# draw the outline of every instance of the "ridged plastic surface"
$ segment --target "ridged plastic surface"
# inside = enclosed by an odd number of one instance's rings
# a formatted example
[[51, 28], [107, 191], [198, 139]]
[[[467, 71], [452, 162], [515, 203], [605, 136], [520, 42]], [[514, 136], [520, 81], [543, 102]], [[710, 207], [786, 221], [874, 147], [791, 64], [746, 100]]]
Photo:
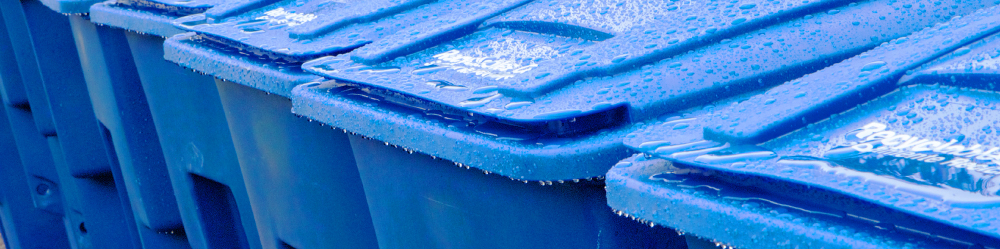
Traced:
[[150, 112], [162, 148], [188, 242], [192, 248], [210, 248], [229, 247], [253, 249], [262, 247], [246, 187], [220, 100], [212, 77], [199, 74], [163, 60], [163, 38], [184, 32], [172, 24], [174, 20], [185, 15], [201, 13], [225, 1], [108, 1], [91, 6], [91, 20], [96, 23], [132, 31], [125, 34], [128, 41]]
[[[275, 79], [274, 73], [266, 72], [277, 70], [281, 74], [304, 75], [299, 66], [302, 62], [322, 56], [347, 52], [377, 40], [388, 39], [393, 34], [406, 29], [423, 29], [461, 19], [472, 13], [485, 15], [482, 19], [517, 6], [525, 0], [509, 0], [492, 2], [450, 0], [445, 1], [404, 0], [380, 0], [367, 2], [345, 3], [330, 1], [235, 1], [211, 9], [202, 15], [193, 15], [178, 19], [175, 23], [180, 27], [193, 31], [198, 34], [185, 39], [173, 38], [168, 44], [167, 58], [184, 66], [228, 80], [287, 97], [292, 87], [305, 82], [291, 79]], [[184, 47], [195, 47], [198, 51], [215, 50], [220, 53], [239, 54], [244, 62], [235, 61], [212, 54], [194, 54]], [[246, 63], [264, 66], [264, 70], [241, 70]]]
[[[735, 175], [760, 184], [746, 184], [773, 194], [854, 215], [884, 229], [904, 230], [961, 246], [979, 245], [993, 248], [1000, 246], [995, 177], [998, 173], [997, 146], [991, 144], [995, 138], [997, 89], [993, 83], [996, 71], [992, 61], [998, 55], [1000, 22], [994, 6], [886, 43], [874, 49], [798, 79], [787, 82], [738, 103], [718, 107], [710, 112], [657, 123], [628, 136], [625, 142], [629, 147], [654, 157], [668, 160], [688, 171], [714, 172], [719, 175]], [[660, 176], [668, 181], [686, 173], [666, 169]], [[649, 219], [649, 212], [630, 209], [632, 215]], [[622, 206], [623, 201], [644, 202], [652, 200], [624, 199], [611, 206]], [[808, 186], [802, 193], [786, 190]], [[721, 233], [699, 234], [713, 239]]]
[[[713, 175], [706, 171], [698, 171], [671, 165], [667, 160], [638, 155], [622, 161], [609, 171], [606, 181], [609, 205], [619, 214], [633, 219], [642, 224], [655, 227], [666, 226], [676, 228], [687, 236], [700, 237], [718, 247], [747, 248], [967, 248], [967, 245], [938, 241], [901, 229], [890, 229], [887, 224], [874, 224], [865, 218], [843, 213], [834, 207], [815, 205], [758, 190], [753, 185], [761, 182], [747, 182], [743, 184], [735, 184], [712, 180]], [[665, 172], [682, 172], [690, 174], [675, 178], [661, 178]], [[790, 188], [790, 191], [807, 192], [805, 188]]]
[[[611, 2], [537, 1], [488, 20], [473, 30], [441, 25], [450, 35], [421, 37], [426, 32], [404, 31], [344, 55], [321, 58], [304, 64], [305, 69], [334, 79], [338, 82], [297, 88], [294, 112], [363, 135], [517, 179], [554, 181], [600, 176], [611, 165], [628, 155], [619, 139], [644, 124], [683, 110], [704, 106], [715, 100], [764, 89], [822, 68], [885, 42], [961, 14], [995, 3], [988, 1], [949, 6], [928, 1], [871, 1], [851, 3], [824, 2], [718, 4], [714, 2], [692, 2], [687, 5], [635, 1]], [[648, 7], [662, 5], [662, 11], [645, 12]], [[477, 154], [459, 149], [471, 146]], [[598, 24], [604, 20], [631, 20]]]

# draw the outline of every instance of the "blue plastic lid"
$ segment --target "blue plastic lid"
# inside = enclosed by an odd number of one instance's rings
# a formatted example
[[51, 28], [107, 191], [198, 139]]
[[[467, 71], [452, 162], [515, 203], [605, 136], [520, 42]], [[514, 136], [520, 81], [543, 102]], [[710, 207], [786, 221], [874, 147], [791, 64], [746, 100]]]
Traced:
[[[995, 129], [1000, 124], [1000, 111], [996, 110], [1000, 97], [994, 82], [999, 77], [994, 61], [1000, 54], [1000, 17], [995, 6], [881, 45], [875, 49], [801, 78], [780, 85], [740, 103], [723, 108], [711, 114], [690, 119], [656, 124], [631, 135], [625, 142], [631, 148], [685, 166], [768, 179], [776, 187], [760, 186], [771, 191], [782, 191], [780, 186], [805, 185], [833, 193], [827, 198], [809, 199], [818, 205], [839, 206], [841, 195], [895, 210], [899, 215], [867, 218], [880, 222], [903, 224], [931, 220], [961, 229], [927, 229], [925, 225], [905, 227], [946, 239], [994, 247], [1000, 246], [1000, 154]], [[861, 210], [846, 207], [848, 213]], [[797, 193], [784, 193], [793, 198]]]
[[[344, 55], [325, 57], [302, 64], [306, 70], [332, 78], [339, 82], [300, 88], [294, 97], [296, 113], [373, 138], [518, 179], [551, 181], [601, 176], [609, 166], [628, 155], [618, 144], [623, 135], [646, 122], [692, 108], [699, 108], [720, 99], [762, 89], [808, 73], [955, 15], [996, 4], [989, 1], [951, 5], [912, 0], [859, 2], [745, 1], [739, 3], [699, 1], [623, 1], [616, 5], [601, 1], [536, 1], [496, 17], [471, 30], [463, 23], [401, 31]], [[370, 103], [425, 122], [388, 119], [383, 111], [372, 111], [370, 116], [361, 115]], [[476, 145], [478, 154], [465, 153], [457, 147]], [[444, 131], [454, 137], [439, 138]], [[553, 146], [552, 139], [562, 141]]]
[[[220, 3], [227, 2], [224, 0], [111, 0], [110, 2], [115, 2], [119, 5], [131, 8], [147, 9], [157, 11], [167, 12], [172, 14], [181, 16], [203, 12], [209, 8]], [[108, 0], [40, 0], [44, 5], [57, 12], [64, 14], [88, 14], [92, 5], [106, 1]]]
[[180, 17], [204, 12], [213, 6], [228, 2], [223, 0], [185, 0], [181, 1], [171, 0], [110, 0], [90, 6], [91, 18], [92, 22], [125, 29], [137, 32], [167, 37], [183, 32], [184, 31], [174, 26], [173, 21]]
[[[943, 248], [975, 248], [963, 243], [928, 237], [902, 225], [882, 223], [855, 213], [847, 213], [832, 205], [818, 205], [762, 191], [757, 187], [768, 183], [764, 181], [728, 176], [730, 181], [742, 181], [737, 183], [727, 182], [719, 179], [723, 174], [719, 172], [673, 165], [667, 160], [638, 155], [617, 163], [607, 174], [606, 185], [608, 203], [616, 213], [650, 226], [663, 226], [672, 228], [685, 235], [698, 237], [714, 243], [722, 248]], [[802, 186], [786, 186], [785, 190], [806, 198], [821, 198], [824, 193]], [[867, 208], [877, 215], [884, 215], [883, 208], [869, 204], [858, 208]], [[916, 229], [940, 229], [941, 225], [928, 224], [924, 222]], [[846, 205], [858, 205], [845, 200]]]
[[168, 13], [175, 16], [181, 16], [202, 13], [215, 6], [232, 1], [220, 0], [118, 0], [115, 2], [119, 5], [131, 8], [140, 9], [145, 9], [153, 11]]
[[90, 6], [94, 4], [103, 1], [101, 0], [38, 0], [46, 6], [56, 12], [68, 15], [83, 15], [88, 13]]
[[381, 39], [389, 38], [391, 34], [404, 29], [421, 30], [431, 27], [466, 21], [472, 15], [482, 20], [522, 4], [528, 0], [505, 0], [491, 1], [457, 0], [434, 1], [426, 0], [380, 0], [349, 2], [327, 1], [297, 1], [290, 0], [273, 3], [266, 1], [242, 1], [230, 2], [211, 9], [204, 14], [185, 17], [175, 21], [178, 26], [194, 31], [197, 35], [185, 40], [176, 39], [168, 42], [167, 58], [193, 69], [211, 74], [216, 77], [255, 87], [265, 91], [287, 96], [292, 87], [303, 82], [297, 80], [284, 83], [262, 81], [261, 77], [240, 75], [213, 64], [222, 61], [229, 60], [229, 54], [216, 56], [205, 54], [198, 55], [195, 51], [218, 50], [256, 59], [245, 63], [254, 65], [272, 64], [272, 68], [289, 70], [293, 74], [303, 75], [298, 67], [304, 61], [323, 56], [343, 53]]

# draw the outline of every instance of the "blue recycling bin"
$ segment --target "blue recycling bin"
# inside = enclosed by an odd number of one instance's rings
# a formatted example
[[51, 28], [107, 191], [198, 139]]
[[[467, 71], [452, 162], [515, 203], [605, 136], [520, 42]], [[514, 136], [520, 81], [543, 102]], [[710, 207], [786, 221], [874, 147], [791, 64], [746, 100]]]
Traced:
[[166, 39], [165, 58], [186, 67], [214, 76], [247, 188], [264, 248], [320, 248], [335, 245], [352, 248], [378, 248], [368, 208], [347, 135], [291, 114], [291, 89], [297, 85], [321, 80], [321, 77], [304, 72], [300, 69], [301, 62], [322, 56], [347, 52], [409, 26], [432, 21], [432, 16], [442, 9], [468, 8], [474, 3], [459, 1], [378, 1], [352, 4], [324, 1], [279, 2], [259, 1], [235, 1], [216, 6], [199, 15], [186, 16], [175, 21], [179, 27], [193, 31]]
[[[0, 82], [4, 82], [2, 88], [4, 103], [0, 111], [0, 159], [0, 195], [0, 233], [6, 248], [14, 249], [25, 248], [54, 248], [65, 247], [69, 245], [61, 217], [56, 210], [47, 209], [45, 205], [36, 206], [36, 200], [51, 194], [45, 186], [29, 184], [28, 180], [34, 178], [26, 172], [21, 159], [22, 153], [32, 157], [53, 158], [49, 154], [35, 154], [38, 150], [19, 150], [16, 137], [40, 137], [30, 115], [22, 115], [31, 111], [24, 108], [27, 102], [21, 79], [20, 72], [6, 24], [6, 18], [0, 18], [0, 70]], [[0, 16], [5, 17], [8, 6], [0, 6]], [[17, 112], [11, 117], [15, 118], [14, 122], [8, 119], [7, 110]], [[16, 136], [11, 124], [19, 126]], [[20, 101], [6, 96], [23, 96]], [[24, 162], [35, 163], [30, 158]], [[23, 105], [11, 105], [12, 101]], [[44, 143], [37, 146], [48, 148]], [[21, 87], [15, 89], [8, 87]]]
[[[68, 236], [68, 244], [50, 248], [66, 247], [81, 248], [127, 248], [133, 245], [128, 233], [133, 229], [116, 186], [111, 167], [115, 162], [111, 160], [93, 112], [87, 92], [79, 59], [76, 54], [67, 18], [50, 10], [37, 1], [9, 2], [0, 4], [5, 21], [4, 43], [12, 45], [4, 53], [5, 67], [3, 88], [5, 107], [26, 172], [31, 195], [35, 200], [35, 207], [61, 216], [63, 227], [61, 236], [53, 236], [52, 241], [27, 243], [64, 243]], [[17, 238], [22, 242], [29, 239]]]
[[[68, 17], [68, 26], [72, 29], [62, 32], [63, 40], [75, 43], [76, 50], [63, 51], [62, 57], [79, 57], [76, 62], [67, 62], [60, 66], [66, 67], [79, 65], [82, 69], [86, 90], [94, 110], [87, 115], [96, 115], [98, 129], [105, 138], [103, 144], [110, 144], [109, 153], [116, 158], [112, 164], [112, 175], [121, 184], [119, 193], [126, 194], [120, 198], [127, 201], [126, 219], [133, 222], [135, 228], [124, 234], [130, 234], [139, 242], [132, 245], [147, 248], [189, 248], [158, 139], [127, 41], [123, 30], [94, 24], [89, 19], [89, 6], [98, 1], [60, 0], [41, 1], [53, 10], [68, 16], [60, 18], [64, 23]], [[74, 93], [82, 96], [83, 90]]]
[[[381, 247], [473, 248], [478, 247], [648, 247], [655, 243], [678, 244], [677, 234], [661, 226], [652, 228], [616, 215], [605, 205], [602, 177], [611, 166], [632, 154], [622, 142], [630, 133], [683, 112], [711, 110], [717, 100], [750, 94], [814, 71], [930, 25], [995, 3], [987, 1], [954, 5], [934, 5], [920, 1], [873, 1], [848, 4], [834, 1], [796, 1], [727, 3], [640, 1], [616, 4], [593, 1], [535, 1], [494, 16], [486, 10], [440, 26], [414, 26], [345, 54], [305, 62], [305, 70], [334, 79], [328, 82], [302, 85], [293, 90], [293, 112], [352, 133], [351, 142]], [[846, 29], [825, 28], [840, 25]]]
[[127, 44], [124, 31], [104, 26], [97, 26], [86, 19], [72, 19], [74, 35], [76, 39], [86, 75], [88, 88], [97, 118], [109, 137], [119, 163], [123, 181], [137, 225], [143, 248], [184, 248], [189, 247], [185, 236], [179, 211], [157, 135], [130, 50], [122, 44]]
[[162, 1], [155, 4], [133, 1], [109, 1], [93, 5], [91, 9], [91, 20], [95, 23], [128, 30], [125, 34], [149, 108], [170, 175], [187, 238], [193, 248], [262, 248], [250, 202], [218, 93], [212, 77], [196, 73], [164, 60], [163, 46], [164, 38], [183, 32], [172, 24], [173, 20], [182, 16], [202, 12], [223, 1], [204, 1]]
[[3, 236], [0, 247], [12, 249], [29, 248], [65, 248], [70, 245], [66, 235], [61, 216], [36, 207], [32, 197], [35, 193], [44, 192], [37, 189], [32, 189], [27, 180], [29, 176], [25, 173], [16, 143], [4, 109], [0, 110], [5, 115], [0, 115], [0, 156], [5, 159], [0, 161], [0, 212], [0, 232]]
[[[738, 248], [753, 248], [777, 245], [782, 247], [871, 248], [997, 248], [1000, 244], [1000, 226], [996, 202], [998, 165], [995, 141], [997, 88], [995, 60], [1000, 54], [1000, 18], [995, 7], [990, 7], [889, 42], [864, 53], [733, 104], [712, 111], [663, 122], [657, 122], [629, 136], [624, 143], [643, 154], [619, 163], [609, 172], [608, 195], [609, 206], [644, 223], [674, 227], [706, 240]], [[717, 226], [704, 223], [705, 219], [716, 221]], [[678, 213], [693, 214], [688, 216], [670, 215]]]

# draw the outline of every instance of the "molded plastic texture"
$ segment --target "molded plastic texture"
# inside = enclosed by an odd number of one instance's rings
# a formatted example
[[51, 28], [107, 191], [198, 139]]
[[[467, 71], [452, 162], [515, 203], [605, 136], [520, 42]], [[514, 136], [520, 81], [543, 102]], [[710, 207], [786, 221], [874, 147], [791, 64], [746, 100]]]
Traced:
[[234, 83], [215, 80], [243, 172], [264, 248], [320, 248], [335, 245], [351, 248], [379, 248], [365, 195], [351, 148], [346, 135], [289, 113], [291, 102], [286, 98]]
[[[10, 125], [15, 123], [9, 121], [5, 110], [14, 109], [9, 107], [0, 108], [0, 156], [5, 159], [0, 161], [0, 225], [2, 225], [3, 241], [7, 248], [13, 249], [20, 248], [65, 248], [70, 246], [59, 215], [35, 207], [32, 195], [39, 190], [25, 181], [28, 177], [25, 172], [19, 154], [26, 154], [18, 149]], [[50, 155], [31, 155], [42, 157], [50, 157]]]
[[212, 77], [199, 74], [163, 60], [163, 38], [183, 32], [171, 23], [180, 16], [202, 12], [222, 1], [193, 1], [157, 3], [134, 1], [108, 1], [93, 5], [91, 15], [93, 22], [134, 31], [125, 34], [149, 105], [151, 115], [164, 155], [188, 240], [192, 248], [209, 248], [232, 247], [253, 249], [262, 247], [248, 195], [218, 93]]
[[[702, 236], [718, 245], [736, 248], [967, 248], [967, 245], [932, 240], [892, 224], [879, 223], [829, 206], [813, 205], [805, 202], [767, 193], [756, 188], [754, 184], [766, 185], [767, 182], [755, 182], [733, 183], [713, 179], [718, 172], [703, 171], [675, 166], [666, 160], [638, 155], [619, 162], [609, 172], [606, 180], [608, 204], [619, 214], [636, 220], [648, 226], [666, 226], [675, 228], [688, 236]], [[789, 192], [807, 193], [807, 188], [790, 188]]]
[[182, 66], [202, 72], [209, 72], [212, 76], [252, 87], [288, 98], [293, 87], [301, 84], [321, 80], [321, 77], [301, 71], [297, 66], [277, 63], [268, 60], [246, 56], [240, 53], [238, 49], [206, 41], [194, 33], [189, 32], [168, 38], [165, 42], [165, 58]]
[[113, 3], [122, 7], [140, 9], [146, 9], [171, 15], [180, 16], [201, 13], [213, 6], [227, 1], [221, 0], [186, 0], [182, 1], [172, 0], [39, 0], [44, 4], [56, 12], [68, 15], [83, 15], [88, 14], [91, 10], [92, 5], [100, 3], [102, 4]]
[[[42, 134], [50, 136], [55, 134], [55, 130], [48, 104], [43, 87], [43, 77], [40, 71], [34, 43], [31, 34], [31, 30], [62, 30], [68, 25], [65, 21], [59, 22], [28, 22], [26, 12], [31, 12], [46, 18], [65, 20], [59, 17], [36, 1], [6, 1], [0, 3], [0, 10], [3, 14], [9, 34], [21, 34], [10, 39], [11, 47], [17, 62], [17, 68], [20, 72], [19, 76], [10, 75], [4, 77], [18, 77], [20, 81], [4, 81], [4, 93], [10, 98], [5, 101], [9, 104], [23, 108], [29, 108], [34, 113], [33, 118], [38, 131]], [[35, 39], [40, 42], [63, 41], [50, 37], [42, 36]]]
[[906, 1], [748, 3], [716, 5], [699, 1], [674, 3], [631, 1], [613, 4], [607, 1], [536, 1], [488, 20], [472, 31], [444, 25], [452, 35], [423, 38], [424, 30], [407, 29], [347, 54], [322, 58], [302, 64], [306, 70], [333, 78], [338, 82], [304, 86], [296, 89], [294, 112], [363, 135], [521, 180], [571, 180], [598, 176], [628, 153], [619, 143], [621, 136], [659, 118], [719, 100], [760, 89], [807, 74], [896, 38], [978, 8], [996, 4], [989, 1], [946, 6], [918, 0]]
[[[479, 22], [491, 16], [523, 4], [526, 0], [481, 1], [463, 0], [432, 1], [424, 0], [382, 0], [347, 3], [332, 1], [237, 1], [213, 8], [204, 14], [189, 16], [176, 20], [178, 26], [198, 33], [186, 39], [172, 39], [168, 42], [166, 54], [167, 59], [193, 69], [235, 82], [287, 97], [292, 87], [305, 82], [274, 75], [272, 71], [301, 78], [307, 78], [298, 66], [304, 61], [322, 56], [343, 53], [377, 40], [389, 38], [391, 34], [407, 29], [424, 30], [435, 25], [442, 25], [464, 19], [471, 15], [479, 16]], [[191, 50], [216, 50], [209, 53], [199, 53]], [[239, 70], [248, 66], [258, 67], [254, 70]], [[245, 57], [237, 59], [231, 57]]]
[[37, 0], [54, 11], [66, 15], [84, 15], [88, 13], [90, 6], [103, 0]]
[[[3, 6], [5, 13], [21, 18], [2, 25], [3, 50], [11, 49], [10, 45], [23, 46], [28, 43], [32, 46], [18, 48], [19, 56], [29, 53], [31, 65], [22, 66], [10, 62], [15, 60], [16, 55], [2, 56], [7, 67], [3, 73], [5, 97], [24, 96], [23, 90], [41, 91], [43, 98], [32, 98], [31, 101], [44, 101], [5, 106], [10, 123], [15, 131], [14, 138], [18, 147], [9, 150], [22, 155], [27, 182], [23, 183], [27, 191], [11, 184], [4, 188], [8, 191], [23, 191], [19, 193], [9, 193], [11, 209], [19, 209], [16, 197], [22, 194], [36, 199], [34, 210], [62, 215], [62, 220], [56, 220], [61, 226], [43, 231], [24, 232], [12, 235], [15, 248], [126, 248], [138, 238], [122, 236], [136, 227], [125, 216], [121, 201], [111, 175], [111, 161], [104, 146], [102, 137], [88, 96], [82, 73], [73, 45], [68, 19], [43, 6], [39, 1], [23, 1]], [[53, 123], [53, 134], [40, 134], [31, 120], [36, 115], [49, 115]], [[11, 215], [30, 217], [41, 227], [46, 223], [47, 218], [39, 217], [26, 210], [16, 210]], [[39, 80], [22, 81], [21, 73], [30, 73], [42, 76]], [[30, 109], [39, 106], [51, 107], [46, 110]], [[38, 71], [18, 71], [19, 67]], [[8, 37], [7, 30], [17, 32]], [[65, 242], [68, 234], [69, 244], [57, 245]], [[16, 156], [9, 161], [19, 163]], [[5, 217], [16, 222], [21, 219]], [[9, 171], [13, 175], [25, 175]], [[9, 100], [5, 103], [18, 102]]]
[[[1000, 201], [996, 176], [1000, 174], [996, 136], [997, 116], [996, 67], [993, 62], [1000, 51], [1000, 15], [996, 15], [997, 7], [992, 7], [881, 45], [875, 49], [799, 79], [780, 85], [750, 99], [703, 116], [651, 125], [625, 139], [630, 148], [686, 166], [762, 178], [780, 185], [803, 185], [830, 192], [829, 197], [809, 199], [818, 206], [836, 206], [838, 197], [859, 200], [893, 210], [894, 214], [868, 217], [925, 232], [944, 240], [995, 247], [1000, 245]], [[845, 207], [849, 213], [860, 209]]]
[[177, 199], [188, 240], [193, 248], [213, 248], [234, 246], [250, 249], [261, 248], [261, 243], [248, 194], [224, 111], [212, 77], [198, 74], [162, 59], [164, 38], [128, 32], [127, 37], [150, 109], [150, 113], [155, 124]]
[[[491, 19], [476, 29], [463, 29], [461, 24], [427, 28], [418, 26], [398, 32], [349, 54], [317, 60], [303, 65], [308, 71], [369, 87], [384, 88], [483, 116], [493, 117], [521, 125], [571, 119], [626, 105], [632, 120], [642, 120], [696, 105], [695, 99], [711, 99], [727, 88], [734, 92], [759, 83], [745, 80], [747, 76], [780, 74], [817, 57], [827, 59], [854, 53], [874, 41], [884, 41], [926, 26], [952, 14], [951, 6], [966, 11], [994, 4], [986, 2], [948, 6], [922, 1], [868, 2], [826, 1], [743, 1], [736, 3], [705, 1], [611, 1], [589, 0], [566, 1], [540, 0]], [[763, 28], [800, 18], [798, 33], [756, 32]], [[720, 42], [725, 44], [720, 54], [690, 50]], [[728, 64], [724, 55], [746, 60]], [[454, 34], [449, 36], [424, 37], [435, 32]], [[799, 48], [799, 40], [812, 46]], [[841, 26], [850, 28], [843, 30], [830, 30]], [[669, 84], [682, 80], [689, 84]], [[449, 91], [436, 91], [445, 86]]]
[[167, 37], [184, 32], [172, 24], [174, 20], [184, 16], [203, 12], [224, 1], [218, 0], [167, 1], [156, 0], [152, 1], [144, 0], [111, 0], [95, 4], [90, 7], [91, 22], [116, 27], [144, 34], [150, 34], [162, 37]]
[[[24, 51], [22, 46], [31, 44], [24, 12], [19, 2], [0, 2], [0, 49], [0, 65], [4, 66], [0, 71], [4, 104], [0, 110], [0, 159], [0, 178], [0, 221], [5, 243], [8, 248], [62, 248], [70, 246], [61, 217], [64, 212], [60, 185], [53, 182], [58, 180], [54, 168], [53, 158], [43, 133], [39, 132], [33, 115], [48, 115], [47, 111], [32, 112], [32, 107], [47, 106], [43, 104], [33, 106], [29, 104], [25, 84], [31, 82], [41, 84], [39, 78], [32, 81], [22, 81], [21, 72], [34, 73], [38, 78], [37, 64], [30, 65], [33, 70], [27, 70], [19, 65], [32, 51]], [[30, 99], [35, 100], [46, 95], [42, 91], [40, 95], [35, 95]], [[31, 63], [35, 63], [34, 58], [30, 58]], [[49, 177], [48, 181], [42, 177]]]
[[96, 117], [107, 131], [105, 136], [109, 137], [120, 171], [113, 173], [122, 180], [120, 188], [125, 190], [130, 210], [134, 216], [140, 240], [144, 248], [189, 248], [183, 228], [176, 200], [157, 135], [152, 123], [149, 108], [138, 77], [132, 55], [126, 46], [122, 48], [121, 44], [127, 44], [124, 30], [94, 24], [79, 16], [73, 19], [73, 33], [84, 69], [88, 92], [91, 98]]

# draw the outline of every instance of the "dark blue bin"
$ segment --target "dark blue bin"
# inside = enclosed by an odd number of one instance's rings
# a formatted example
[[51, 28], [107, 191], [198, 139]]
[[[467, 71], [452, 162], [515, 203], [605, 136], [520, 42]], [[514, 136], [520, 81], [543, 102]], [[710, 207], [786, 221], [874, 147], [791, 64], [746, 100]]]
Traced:
[[[4, 110], [0, 110], [5, 115], [0, 115], [0, 155], [5, 160], [0, 160], [0, 228], [3, 238], [0, 248], [16, 249], [27, 248], [65, 248], [69, 246], [61, 216], [35, 207], [32, 196], [39, 191], [32, 188], [26, 180], [27, 176], [24, 171], [17, 146], [11, 128]], [[47, 155], [31, 155], [35, 156], [49, 156]]]
[[253, 213], [217, 89], [211, 76], [202, 75], [163, 60], [163, 38], [183, 32], [172, 24], [173, 20], [183, 15], [203, 12], [220, 1], [188, 1], [181, 3], [173, 1], [152, 2], [132, 1], [108, 1], [94, 5], [91, 9], [92, 22], [128, 30], [125, 35], [127, 39], [165, 158], [188, 240], [193, 248], [261, 248]]
[[[0, 112], [0, 159], [0, 199], [0, 231], [3, 235], [3, 244], [9, 249], [32, 248], [57, 248], [70, 246], [67, 238], [59, 210], [46, 209], [46, 205], [36, 206], [36, 200], [42, 199], [47, 194], [53, 194], [36, 182], [29, 184], [28, 180], [35, 177], [26, 173], [21, 158], [22, 154], [30, 157], [24, 162], [37, 163], [30, 158], [52, 158], [51, 155], [37, 150], [26, 150], [38, 148], [47, 149], [44, 139], [35, 127], [26, 104], [26, 98], [19, 101], [6, 96], [24, 96], [19, 67], [15, 57], [5, 18], [0, 18], [0, 82], [3, 82], [4, 104]], [[29, 138], [40, 138], [41, 143], [32, 144], [37, 147], [20, 150], [18, 144], [30, 144]], [[7, 111], [14, 111], [13, 120], [8, 118]], [[0, 10], [5, 10], [12, 5], [0, 5]], [[22, 104], [17, 107], [8, 100]], [[11, 125], [19, 126], [17, 131], [13, 130]], [[0, 12], [0, 16], [7, 17], [6, 12]], [[21, 138], [19, 143], [16, 138]], [[20, 87], [14, 89], [9, 87]]]
[[[714, 101], [757, 91], [816, 70], [932, 24], [995, 3], [987, 1], [954, 5], [935, 5], [922, 1], [873, 1], [853, 3], [837, 1], [799, 1], [687, 2], [639, 1], [608, 4], [603, 1], [535, 1], [495, 17], [472, 15], [437, 26], [415, 26], [369, 44], [348, 54], [317, 59], [303, 64], [305, 70], [326, 76], [336, 81], [298, 86], [293, 92], [294, 113], [358, 134], [351, 140], [380, 244], [384, 248], [557, 247], [647, 247], [678, 242], [675, 233], [662, 227], [650, 228], [615, 215], [604, 202], [601, 178], [611, 166], [631, 153], [622, 142], [626, 134], [685, 112], [711, 108]], [[478, 170], [464, 172], [451, 165]], [[829, 25], [851, 27], [831, 30]]]
[[[45, 4], [54, 10], [67, 15], [71, 30], [61, 34], [75, 43], [79, 59], [76, 64], [67, 62], [63, 66], [82, 66], [86, 86], [100, 129], [109, 140], [116, 159], [112, 171], [120, 170], [120, 179], [130, 207], [126, 212], [134, 216], [137, 237], [144, 248], [189, 248], [161, 149], [146, 101], [125, 36], [125, 31], [92, 23], [86, 13], [95, 1], [63, 0], [46, 0]], [[75, 93], [82, 94], [82, 90]]]
[[[325, 1], [238, 1], [224, 4], [208, 10], [204, 15], [194, 15], [177, 20], [179, 26], [197, 32], [172, 37], [166, 41], [166, 58], [181, 65], [216, 77], [218, 89], [243, 173], [264, 248], [320, 248], [332, 245], [351, 248], [377, 248], [377, 244], [371, 222], [369, 212], [348, 140], [346, 135], [291, 114], [290, 90], [297, 85], [320, 80], [318, 76], [303, 72], [299, 66], [303, 61], [321, 56], [346, 52], [408, 26], [428, 21], [437, 8], [423, 6], [432, 1], [379, 1], [349, 4]], [[454, 6], [461, 1], [444, 1], [430, 6]]]
[[88, 20], [71, 18], [74, 33], [86, 75], [88, 88], [97, 118], [110, 137], [122, 173], [122, 177], [138, 227], [140, 237], [144, 248], [188, 248], [178, 207], [158, 138], [130, 50], [123, 44], [128, 44], [123, 30], [93, 24]]
[[[1000, 16], [992, 6], [884, 44], [872, 50], [734, 104], [704, 114], [690, 115], [687, 119], [656, 123], [629, 136], [624, 143], [644, 154], [619, 163], [609, 172], [608, 197], [610, 206], [637, 219], [679, 229], [702, 238], [738, 248], [774, 247], [795, 248], [1000, 248], [1000, 213], [998, 207], [996, 175], [1000, 174], [994, 128], [998, 123], [996, 109], [998, 96], [996, 58], [1000, 57]], [[685, 217], [676, 213], [697, 214]]]
[[[70, 244], [57, 247], [92, 248], [126, 248], [134, 245], [127, 234], [134, 229], [129, 221], [111, 172], [114, 163], [103, 144], [104, 140], [93, 113], [86, 87], [71, 35], [67, 18], [46, 8], [39, 1], [2, 2], [5, 29], [13, 35], [6, 36], [11, 51], [2, 58], [19, 62], [5, 65], [8, 70], [3, 73], [5, 106], [26, 171], [31, 195], [36, 198], [35, 207], [63, 216], [63, 235], [55, 237], [50, 241], [27, 243], [58, 243], [68, 236]], [[38, 126], [37, 120], [51, 122], [51, 127]]]

